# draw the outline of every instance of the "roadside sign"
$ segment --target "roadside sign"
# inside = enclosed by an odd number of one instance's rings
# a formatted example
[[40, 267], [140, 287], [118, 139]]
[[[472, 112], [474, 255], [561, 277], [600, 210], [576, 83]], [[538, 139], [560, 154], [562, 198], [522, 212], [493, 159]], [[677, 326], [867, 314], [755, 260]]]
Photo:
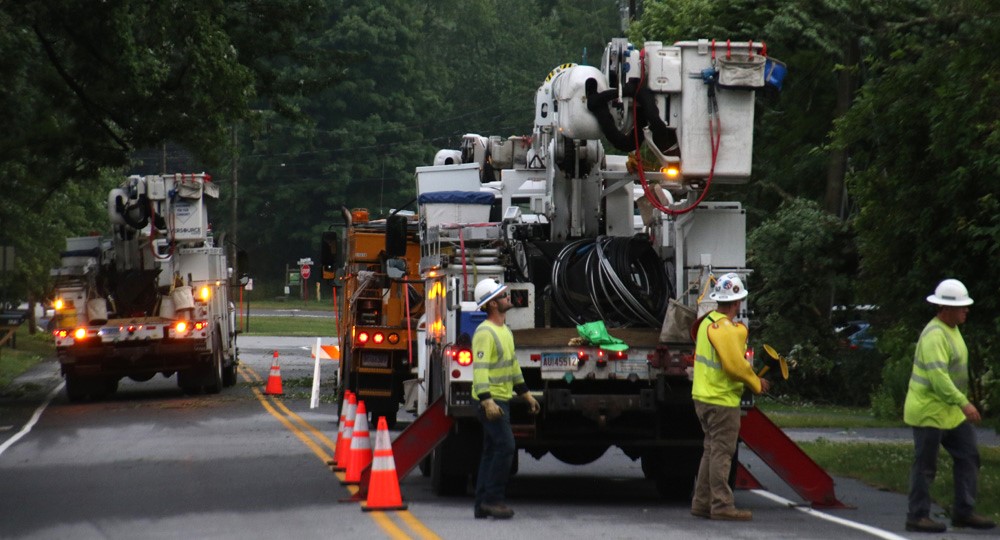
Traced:
[[303, 279], [308, 280], [311, 274], [311, 267], [307, 264], [300, 266], [300, 274]]

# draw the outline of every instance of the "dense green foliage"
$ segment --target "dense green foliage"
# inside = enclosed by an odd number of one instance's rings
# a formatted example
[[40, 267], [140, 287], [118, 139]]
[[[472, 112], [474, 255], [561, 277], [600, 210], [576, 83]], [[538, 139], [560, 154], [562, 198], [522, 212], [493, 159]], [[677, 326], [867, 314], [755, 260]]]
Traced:
[[[0, 245], [15, 245], [19, 256], [17, 273], [0, 278], [15, 297], [41, 296], [63, 238], [100, 228], [107, 182], [134, 167], [140, 150], [179, 146], [222, 185], [222, 200], [212, 208], [213, 227], [249, 253], [254, 278], [276, 281], [287, 263], [317, 254], [319, 233], [338, 221], [342, 207], [367, 207], [379, 216], [412, 200], [414, 166], [430, 164], [437, 148], [456, 148], [464, 134], [519, 136], [531, 131], [534, 92], [552, 68], [565, 62], [597, 63], [605, 42], [621, 32], [620, 2], [613, 0], [470, 1], [450, 4], [407, 0], [261, 0], [186, 2], [0, 0], [0, 90], [5, 138], [0, 144], [0, 172], [5, 190], [0, 203]], [[766, 41], [769, 53], [789, 64], [789, 75], [781, 94], [762, 91], [757, 94], [754, 177], [749, 185], [714, 187], [709, 199], [742, 200], [750, 215], [751, 306], [758, 322], [751, 335], [755, 344], [768, 343], [799, 360], [801, 395], [827, 391], [857, 403], [884, 378], [873, 405], [887, 415], [898, 414], [916, 335], [933, 312], [923, 300], [945, 276], [964, 280], [976, 301], [964, 332], [972, 354], [975, 401], [1000, 408], [1000, 346], [993, 330], [1000, 318], [989, 276], [996, 270], [1000, 237], [997, 195], [1000, 62], [991, 47], [1000, 35], [1000, 12], [987, 0], [940, 3], [923, 0], [733, 0], [646, 0], [627, 34], [636, 42], [707, 38]], [[872, 358], [844, 357], [834, 340], [831, 307], [846, 304], [878, 304], [871, 318], [880, 343]]]

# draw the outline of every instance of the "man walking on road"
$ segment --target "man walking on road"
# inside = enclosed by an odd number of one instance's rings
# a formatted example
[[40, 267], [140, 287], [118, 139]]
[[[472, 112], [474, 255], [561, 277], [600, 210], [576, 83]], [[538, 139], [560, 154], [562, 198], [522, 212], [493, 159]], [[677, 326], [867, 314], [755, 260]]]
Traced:
[[515, 355], [513, 335], [505, 323], [505, 313], [513, 307], [506, 286], [489, 277], [478, 282], [474, 292], [477, 307], [487, 313], [487, 318], [478, 327], [472, 339], [473, 365], [473, 393], [480, 401], [479, 419], [483, 426], [483, 446], [475, 494], [474, 516], [478, 519], [492, 516], [497, 519], [510, 519], [514, 513], [504, 502], [506, 488], [515, 451], [515, 443], [510, 421], [510, 399], [516, 394], [527, 400], [531, 414], [537, 414], [540, 409], [538, 402], [529, 392]]
[[745, 385], [758, 394], [769, 390], [769, 381], [757, 377], [746, 357], [747, 327], [733, 322], [740, 309], [741, 301], [749, 295], [737, 273], [727, 273], [716, 282], [709, 298], [718, 302], [718, 307], [703, 318], [697, 331], [692, 394], [696, 412], [704, 433], [704, 449], [697, 477], [691, 511], [694, 516], [716, 520], [747, 521], [752, 520], [752, 512], [735, 508], [733, 493], [728, 481], [733, 456], [736, 450], [740, 427], [740, 401]]
[[937, 315], [924, 327], [917, 344], [904, 410], [904, 422], [913, 427], [915, 457], [910, 476], [909, 504], [906, 525], [906, 531], [939, 533], [946, 530], [945, 524], [932, 520], [929, 516], [931, 502], [929, 489], [936, 476], [936, 464], [940, 445], [944, 446], [954, 460], [954, 501], [951, 514], [953, 526], [986, 529], [995, 528], [995, 522], [974, 512], [980, 461], [975, 431], [972, 424], [981, 421], [980, 413], [965, 395], [968, 385], [968, 351], [958, 326], [965, 322], [972, 301], [964, 284], [954, 279], [945, 279], [926, 300], [937, 307]]

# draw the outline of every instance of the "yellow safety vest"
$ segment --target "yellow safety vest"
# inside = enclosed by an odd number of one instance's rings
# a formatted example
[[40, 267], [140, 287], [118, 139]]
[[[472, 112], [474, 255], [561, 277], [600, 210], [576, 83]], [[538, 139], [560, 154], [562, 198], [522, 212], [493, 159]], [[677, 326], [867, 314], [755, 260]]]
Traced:
[[513, 336], [508, 326], [499, 326], [485, 319], [477, 328], [472, 341], [473, 363], [473, 395], [480, 399], [487, 393], [495, 400], [510, 400], [514, 394], [515, 385], [524, 384], [524, 379], [515, 355]]
[[745, 358], [747, 330], [743, 324], [735, 324], [723, 314], [713, 311], [704, 318], [699, 326], [696, 339], [695, 358], [692, 392], [692, 398], [705, 403], [738, 408], [744, 385], [749, 386], [756, 394], [761, 391], [760, 381]]
[[917, 343], [909, 386], [904, 406], [904, 421], [907, 425], [945, 429], [955, 428], [966, 419], [961, 408], [969, 402], [965, 394], [968, 387], [968, 350], [958, 327], [950, 327], [935, 317], [925, 327]]

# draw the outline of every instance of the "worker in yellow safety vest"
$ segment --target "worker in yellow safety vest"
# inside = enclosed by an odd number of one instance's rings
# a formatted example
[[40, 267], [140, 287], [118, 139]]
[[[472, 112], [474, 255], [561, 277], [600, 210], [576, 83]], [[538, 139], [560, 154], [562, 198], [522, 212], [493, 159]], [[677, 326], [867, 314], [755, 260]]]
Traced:
[[929, 518], [931, 503], [929, 489], [936, 475], [937, 458], [940, 446], [944, 446], [953, 459], [954, 493], [951, 520], [953, 526], [990, 529], [996, 526], [993, 521], [974, 512], [980, 461], [975, 430], [972, 424], [981, 421], [980, 413], [965, 395], [968, 385], [968, 350], [958, 326], [965, 322], [972, 301], [964, 284], [954, 279], [945, 279], [926, 300], [937, 307], [937, 315], [924, 327], [917, 344], [904, 407], [904, 422], [913, 428], [915, 455], [910, 475], [910, 487], [906, 531], [938, 533], [946, 531], [946, 525]]
[[692, 516], [716, 520], [747, 521], [752, 520], [752, 512], [735, 508], [733, 492], [728, 482], [732, 460], [736, 450], [740, 427], [740, 399], [745, 387], [749, 387], [755, 393], [767, 392], [770, 386], [768, 381], [757, 376], [746, 357], [747, 327], [733, 320], [739, 312], [742, 300], [749, 295], [737, 273], [727, 273], [717, 280], [708, 298], [718, 303], [718, 307], [701, 320], [697, 330], [692, 392], [695, 409], [704, 433], [704, 448], [695, 486], [691, 509]]
[[516, 394], [527, 400], [530, 414], [537, 414], [541, 407], [529, 391], [516, 358], [512, 331], [505, 325], [505, 313], [513, 307], [509, 296], [508, 287], [491, 278], [479, 281], [474, 291], [474, 297], [478, 308], [487, 314], [487, 318], [477, 327], [472, 340], [473, 364], [473, 394], [480, 400], [479, 419], [483, 426], [483, 445], [475, 494], [474, 516], [478, 519], [489, 517], [497, 519], [510, 519], [514, 513], [504, 502], [505, 494], [515, 450], [515, 443], [510, 421], [510, 400]]

